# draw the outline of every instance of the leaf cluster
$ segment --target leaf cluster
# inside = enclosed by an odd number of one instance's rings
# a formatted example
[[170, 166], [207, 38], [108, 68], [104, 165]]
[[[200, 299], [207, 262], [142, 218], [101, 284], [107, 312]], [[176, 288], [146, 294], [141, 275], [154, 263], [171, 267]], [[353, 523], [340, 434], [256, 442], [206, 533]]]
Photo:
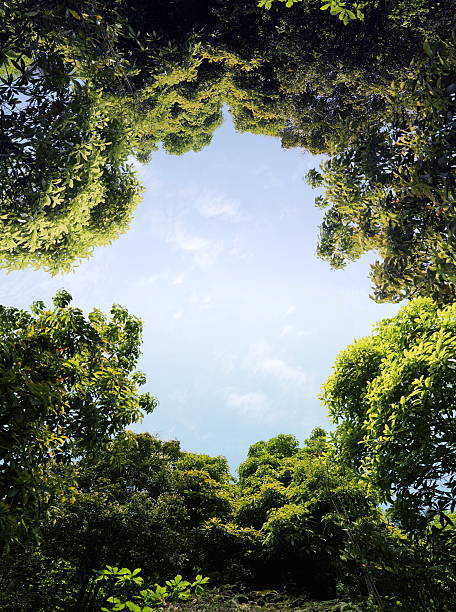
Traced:
[[0, 476], [0, 522], [2, 543], [7, 545], [12, 540], [30, 538], [30, 532], [38, 532], [39, 523], [55, 514], [58, 505], [65, 499], [73, 499], [77, 491], [76, 469], [73, 460], [82, 453], [92, 453], [125, 427], [141, 418], [143, 411], [151, 412], [157, 403], [151, 395], [138, 393], [138, 385], [144, 383], [144, 376], [133, 371], [138, 360], [142, 326], [140, 320], [132, 316], [121, 306], [113, 306], [110, 318], [95, 310], [86, 318], [80, 309], [70, 307], [71, 296], [62, 290], [54, 299], [54, 309], [47, 309], [42, 302], [35, 303], [30, 312], [0, 306], [0, 451], [1, 455]]
[[455, 150], [455, 109], [456, 91], [455, 76], [456, 58], [455, 33], [451, 40], [440, 45], [424, 44], [425, 57], [415, 64], [402, 79], [392, 82], [382, 94], [386, 102], [385, 111], [380, 120], [375, 119], [358, 133], [352, 132], [350, 144], [341, 146], [338, 153], [323, 163], [321, 173], [313, 173], [309, 178], [314, 186], [323, 186], [326, 194], [318, 199], [318, 205], [328, 209], [323, 220], [317, 253], [338, 269], [370, 250], [375, 250], [381, 258], [371, 267], [376, 301], [398, 301], [418, 295], [428, 296], [442, 303], [452, 303], [455, 298], [455, 264], [456, 258], [454, 224], [455, 188], [454, 182]]
[[455, 511], [456, 483], [454, 479], [454, 466], [456, 458], [455, 406], [454, 397], [456, 346], [455, 309], [454, 304], [441, 308], [429, 299], [422, 298], [414, 300], [402, 309], [396, 317], [378, 324], [372, 336], [356, 341], [338, 356], [334, 371], [323, 388], [323, 400], [338, 426], [335, 437], [342, 462], [356, 468], [371, 485], [379, 491], [383, 501], [390, 503], [397, 519], [410, 530], [422, 529], [436, 514]]

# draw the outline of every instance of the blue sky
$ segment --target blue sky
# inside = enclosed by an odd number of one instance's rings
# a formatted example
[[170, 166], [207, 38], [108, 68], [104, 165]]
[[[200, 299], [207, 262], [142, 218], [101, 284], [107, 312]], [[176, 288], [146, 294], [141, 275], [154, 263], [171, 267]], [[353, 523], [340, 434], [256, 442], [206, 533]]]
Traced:
[[178, 438], [185, 450], [226, 456], [234, 469], [244, 459], [250, 443], [282, 433], [294, 433], [301, 441], [317, 425], [328, 426], [326, 414], [317, 397], [321, 385], [328, 376], [337, 353], [354, 340], [369, 333], [374, 322], [395, 314], [397, 306], [376, 304], [370, 299], [369, 256], [341, 271], [333, 271], [314, 255], [322, 212], [312, 205], [315, 195], [302, 178], [319, 160], [298, 150], [283, 150], [278, 139], [235, 132], [229, 119], [214, 135], [213, 143], [203, 151], [176, 157], [157, 152], [149, 165], [137, 170], [147, 190], [129, 232], [110, 246], [96, 250], [94, 256], [70, 274], [53, 278], [40, 271], [0, 272], [0, 303], [25, 308], [38, 298], [47, 302], [63, 286], [73, 295], [73, 303], [87, 311], [96, 306], [107, 311], [113, 303], [120, 303], [144, 320], [143, 354], [140, 367], [148, 377], [147, 389], [159, 398], [160, 408], [134, 429], [154, 433], [165, 439]]

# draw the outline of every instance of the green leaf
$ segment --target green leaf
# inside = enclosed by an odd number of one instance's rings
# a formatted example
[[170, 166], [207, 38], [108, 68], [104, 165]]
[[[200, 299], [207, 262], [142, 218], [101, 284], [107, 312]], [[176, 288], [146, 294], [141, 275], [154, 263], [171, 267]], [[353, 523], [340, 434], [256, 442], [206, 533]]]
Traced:
[[428, 41], [426, 39], [423, 43], [423, 49], [427, 56], [432, 57], [433, 57], [434, 53]]

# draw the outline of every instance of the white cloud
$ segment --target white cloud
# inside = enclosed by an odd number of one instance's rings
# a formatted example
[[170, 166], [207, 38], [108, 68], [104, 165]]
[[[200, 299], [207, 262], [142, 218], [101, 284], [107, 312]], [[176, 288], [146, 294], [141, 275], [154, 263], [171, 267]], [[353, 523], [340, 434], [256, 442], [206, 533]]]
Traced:
[[263, 374], [275, 379], [281, 383], [286, 384], [293, 384], [299, 386], [306, 386], [308, 383], [308, 375], [300, 368], [290, 364], [274, 355], [272, 347], [265, 342], [260, 342], [251, 346], [248, 351], [243, 363], [243, 367], [255, 373]]
[[285, 325], [282, 330], [280, 334], [280, 337], [283, 337], [289, 335], [293, 330], [294, 329], [292, 325]]
[[208, 193], [200, 195], [196, 200], [195, 205], [200, 215], [206, 218], [220, 217], [228, 220], [237, 221], [241, 220], [240, 207], [239, 202], [230, 199], [222, 195]]
[[183, 283], [184, 281], [184, 277], [181, 275], [177, 276], [172, 282], [173, 285], [179, 285]]
[[140, 277], [136, 282], [137, 285], [142, 286], [154, 284], [159, 281], [163, 280], [167, 280], [169, 275], [166, 273], [158, 273], [156, 274]]
[[272, 376], [285, 383], [292, 383], [303, 386], [308, 382], [308, 378], [305, 372], [299, 368], [291, 365], [282, 360], [275, 358], [277, 359], [263, 359], [258, 366], [258, 371]]
[[221, 243], [212, 242], [208, 248], [202, 251], [195, 255], [194, 259], [196, 264], [202, 268], [208, 268], [212, 266], [216, 263], [220, 256], [223, 251], [223, 247]]
[[295, 305], [290, 305], [285, 314], [287, 315], [285, 316], [289, 316], [295, 313], [296, 311], [297, 310]]
[[173, 314], [173, 318], [176, 320], [178, 320], [182, 318], [183, 314], [183, 313], [179, 311], [180, 312], [176, 312]]
[[272, 409], [269, 398], [264, 394], [260, 392], [249, 392], [244, 394], [233, 393], [229, 394], [226, 400], [227, 407], [234, 410], [239, 414], [245, 417], [255, 420], [262, 421], [266, 420], [270, 421], [275, 416]]
[[183, 229], [181, 225], [176, 225], [173, 232], [169, 237], [167, 241], [169, 243], [184, 251], [197, 252], [207, 249], [210, 243], [210, 241], [204, 238], [190, 234], [188, 231]]
[[211, 295], [207, 295], [202, 297], [197, 292], [193, 292], [190, 296], [189, 300], [192, 305], [199, 306], [206, 309], [212, 307], [213, 305], [213, 298]]
[[228, 255], [231, 257], [241, 259], [247, 259], [248, 255], [248, 252], [237, 247], [233, 247], [228, 251]]
[[244, 246], [239, 236], [236, 236], [231, 247], [228, 251], [228, 255], [233, 258], [243, 260], [247, 260], [251, 255], [251, 251]]
[[207, 267], [213, 264], [218, 258], [223, 251], [223, 247], [222, 243], [198, 236], [193, 234], [186, 229], [181, 224], [177, 223], [169, 233], [166, 242], [178, 249], [193, 254], [195, 263], [202, 267]]

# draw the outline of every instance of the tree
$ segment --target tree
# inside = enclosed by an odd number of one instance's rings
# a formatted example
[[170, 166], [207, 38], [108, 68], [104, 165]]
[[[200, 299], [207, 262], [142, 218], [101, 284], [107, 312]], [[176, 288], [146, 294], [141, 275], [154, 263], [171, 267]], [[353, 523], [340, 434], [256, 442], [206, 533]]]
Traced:
[[[359, 2], [355, 1], [347, 3], [340, 0], [321, 0], [323, 6], [320, 6], [320, 10], [329, 10], [331, 14], [337, 16], [346, 26], [351, 20], [360, 19], [362, 22], [364, 19], [364, 13], [362, 12], [369, 3], [367, 2]], [[275, 0], [258, 0], [258, 6], [270, 9], [274, 1]], [[290, 7], [303, 0], [278, 0], [282, 2], [286, 2], [286, 7]]]
[[401, 604], [404, 609], [432, 607], [447, 612], [454, 609], [452, 569], [454, 564], [454, 528], [448, 525], [431, 541], [409, 537], [387, 521], [375, 503], [375, 497], [350, 469], [337, 463], [324, 430], [316, 428], [302, 446], [292, 435], [283, 435], [252, 445], [239, 484], [231, 481], [224, 458], [182, 452], [177, 441], [164, 442], [146, 433], [123, 432], [97, 452], [83, 455], [78, 461], [80, 493], [73, 502], [59, 500], [59, 514], [44, 526], [44, 536], [38, 546], [11, 550], [0, 569], [0, 602], [5, 612], [22, 607], [43, 612], [51, 608], [59, 611], [96, 612], [101, 602], [92, 571], [109, 564], [142, 568], [146, 582], [162, 582], [177, 572], [189, 574], [198, 566], [209, 574], [214, 585], [236, 584], [240, 590], [269, 589], [264, 595], [278, 596], [271, 588], [306, 598], [310, 596], [326, 600], [333, 595], [354, 601], [367, 610], [369, 601], [385, 606]]
[[139, 42], [132, 27], [137, 27], [138, 10], [130, 13], [131, 22], [109, 3], [102, 7], [83, 2], [76, 10], [69, 4], [43, 0], [41, 10], [32, 10], [24, 1], [3, 9], [2, 33], [8, 43], [0, 68], [1, 129], [0, 154], [0, 225], [2, 229], [0, 243], [0, 265], [10, 270], [30, 266], [56, 273], [70, 270], [82, 258], [89, 257], [95, 247], [109, 244], [128, 228], [142, 191], [134, 171], [126, 162], [131, 153], [144, 163], [161, 143], [169, 153], [177, 154], [200, 149], [210, 143], [213, 131], [222, 121], [222, 105], [231, 98], [239, 116], [246, 111], [253, 116], [247, 125], [271, 122], [271, 112], [266, 109], [255, 114], [255, 108], [262, 102], [252, 103], [248, 92], [238, 90], [232, 79], [233, 72], [250, 71], [252, 62], [243, 62], [234, 55], [207, 44], [203, 47], [193, 36], [191, 28], [184, 32], [162, 31], [160, 35], [147, 30]]
[[283, 146], [302, 146], [315, 153], [333, 154], [354, 143], [356, 134], [360, 135], [358, 151], [365, 147], [365, 135], [374, 121], [381, 133], [389, 123], [389, 81], [421, 54], [421, 37], [424, 33], [431, 42], [448, 30], [451, 19], [452, 0], [426, 3], [372, 3], [366, 8], [364, 22], [352, 19], [348, 25], [321, 10], [320, 0], [305, 0], [285, 11], [275, 6], [265, 12], [244, 0], [179, 2], [162, 0], [152, 6], [142, 0], [122, 0], [111, 2], [40, 0], [36, 8], [21, 0], [3, 3], [0, 30], [0, 93], [1, 103], [0, 182], [2, 188], [0, 264], [11, 270], [27, 266], [43, 267], [52, 273], [68, 270], [97, 247], [111, 242], [127, 229], [142, 191], [132, 170], [126, 163], [130, 153], [144, 163], [161, 143], [169, 153], [178, 154], [206, 147], [222, 119], [222, 104], [228, 104], [237, 130], [282, 137]]
[[454, 173], [456, 148], [455, 130], [456, 92], [454, 73], [456, 62], [456, 47], [454, 41], [434, 46], [425, 45], [426, 56], [407, 72], [407, 77], [393, 83], [382, 94], [388, 102], [380, 120], [376, 119], [359, 131], [353, 130], [349, 145], [341, 145], [338, 153], [322, 164], [322, 173], [311, 171], [307, 177], [313, 186], [325, 186], [325, 196], [317, 198], [317, 205], [328, 209], [323, 220], [317, 254], [338, 269], [370, 250], [376, 250], [382, 259], [373, 265], [374, 296], [377, 301], [397, 301], [419, 295], [428, 296], [442, 303], [452, 303], [456, 297], [456, 227], [454, 223], [454, 211], [456, 206]]
[[315, 153], [333, 154], [338, 144], [375, 117], [381, 118], [385, 104], [381, 96], [383, 88], [408, 67], [412, 59], [421, 56], [421, 36], [434, 40], [439, 35], [446, 37], [447, 29], [452, 27], [445, 10], [452, 11], [452, 1], [444, 8], [443, 3], [433, 2], [420, 7], [421, 1], [405, 4], [401, 2], [371, 3], [364, 22], [352, 20], [348, 26], [325, 11], [319, 11], [321, 4], [318, 0], [305, 0], [285, 11], [276, 1], [270, 11], [260, 11], [243, 0], [222, 5], [217, 10], [220, 22], [227, 25], [220, 29], [219, 41], [242, 58], [259, 58], [261, 62], [251, 79], [255, 79], [257, 91], [279, 94], [285, 126], [282, 141], [285, 146], [301, 146]]
[[336, 596], [336, 583], [343, 581], [348, 589], [355, 587], [359, 595], [366, 587], [353, 577], [356, 573], [352, 560], [342, 564], [339, 558], [349, 542], [348, 525], [360, 519], [375, 521], [375, 504], [363, 483], [357, 483], [349, 471], [331, 461], [327, 454], [330, 449], [324, 430], [316, 428], [301, 447], [294, 436], [282, 434], [265, 442], [260, 442], [250, 447], [248, 459], [239, 467], [240, 497], [235, 517], [237, 522], [244, 528], [253, 527], [262, 535], [262, 546], [258, 556], [262, 567], [256, 577], [260, 584], [307, 594], [313, 598], [330, 598]]
[[[305, 594], [309, 597], [326, 599], [336, 596], [344, 596], [355, 602], [362, 595], [359, 605], [361, 609], [376, 608], [392, 609], [400, 603], [405, 609], [426, 609], [430, 606], [450, 612], [454, 604], [452, 571], [454, 550], [451, 525], [446, 527], [444, 535], [438, 530], [433, 539], [412, 538], [392, 524], [377, 505], [378, 495], [352, 468], [338, 459], [332, 443], [321, 428], [315, 428], [301, 447], [293, 436], [280, 435], [266, 442], [257, 443], [250, 448], [248, 458], [240, 467], [239, 497], [235, 517], [235, 522], [244, 529], [251, 529], [261, 541], [254, 554], [255, 571], [250, 573], [249, 582], [259, 588], [274, 588]], [[248, 557], [244, 557], [244, 567], [248, 567]], [[444, 553], [446, 542], [450, 546]]]
[[394, 318], [385, 320], [376, 326], [372, 335], [357, 341], [339, 354], [333, 372], [324, 386], [322, 398], [337, 426], [335, 438], [339, 460], [357, 470], [380, 494], [382, 501], [390, 504], [395, 517], [409, 530], [421, 529], [439, 513], [445, 523], [445, 511], [454, 511], [456, 495], [454, 467], [456, 460], [456, 421], [454, 396], [456, 348], [456, 312], [454, 304], [441, 308], [429, 299], [417, 298], [401, 309]]
[[44, 268], [52, 273], [69, 270], [78, 260], [91, 254], [94, 247], [110, 243], [127, 229], [141, 192], [141, 188], [133, 171], [126, 163], [136, 138], [129, 116], [115, 98], [105, 96], [100, 86], [109, 81], [124, 83], [128, 65], [113, 48], [119, 33], [112, 24], [112, 11], [107, 7], [102, 15], [97, 15], [95, 4], [83, 2], [76, 12], [70, 3], [45, 0], [36, 7], [20, 0], [15, 3], [4, 3], [1, 13], [2, 60], [0, 64], [0, 97], [2, 104], [0, 116], [0, 216], [1, 222], [0, 265], [10, 270], [28, 266]]
[[82, 493], [102, 493], [118, 503], [127, 503], [134, 494], [147, 492], [149, 497], [156, 501], [163, 492], [176, 492], [175, 471], [176, 463], [182, 456], [179, 441], [173, 440], [164, 442], [148, 433], [137, 433], [127, 430], [119, 434], [93, 456], [82, 456], [78, 463], [80, 473], [79, 478], [79, 486]]
[[[59, 510], [53, 521], [43, 523], [43, 537], [40, 546], [41, 563], [46, 564], [48, 559], [60, 559], [67, 569], [68, 603], [62, 603], [63, 609], [96, 610], [97, 593], [91, 590], [93, 571], [112, 564], [122, 567], [142, 567], [145, 580], [161, 582], [178, 573], [189, 574], [197, 567], [207, 567], [211, 573], [217, 569], [207, 563], [208, 550], [202, 547], [202, 525], [211, 520], [225, 520], [231, 512], [233, 492], [225, 458], [182, 452], [178, 441], [162, 441], [147, 433], [138, 434], [126, 430], [94, 452], [84, 454], [75, 462], [78, 473], [78, 494], [74, 501], [58, 500]], [[34, 605], [39, 609], [46, 594], [39, 577], [33, 585], [37, 593]]]
[[144, 411], [151, 412], [158, 402], [148, 394], [140, 394], [137, 387], [145, 383], [145, 377], [134, 369], [140, 353], [141, 322], [119, 306], [112, 306], [110, 320], [95, 309], [86, 319], [80, 309], [70, 307], [71, 295], [61, 290], [54, 299], [54, 310], [46, 309], [42, 302], [36, 302], [29, 313], [13, 308], [0, 307], [0, 416], [2, 427], [0, 435], [0, 534], [4, 545], [13, 540], [24, 540], [38, 534], [40, 524], [55, 513], [57, 505], [64, 499], [74, 497], [78, 489], [74, 459], [84, 453], [93, 452], [126, 426], [140, 419]]
[[212, 457], [191, 453], [183, 453], [181, 458], [175, 463], [178, 476], [177, 483], [178, 489], [185, 501], [192, 523], [197, 526], [213, 517], [224, 519], [232, 513], [233, 493], [230, 483], [232, 479], [230, 475], [227, 462], [224, 457]]
[[9, 157], [10, 163], [0, 163], [0, 180], [2, 187], [0, 212], [2, 231], [0, 242], [0, 266], [9, 270], [27, 267], [43, 268], [52, 273], [67, 272], [82, 258], [89, 257], [95, 247], [109, 244], [128, 229], [142, 190], [131, 167], [125, 163], [130, 151], [129, 136], [133, 136], [131, 128], [114, 109], [115, 103], [110, 104], [87, 86], [75, 85], [66, 95], [63, 110], [46, 113], [42, 107], [34, 114], [26, 107], [4, 118], [5, 129], [2, 135], [13, 144], [28, 138], [28, 145], [22, 154]]

